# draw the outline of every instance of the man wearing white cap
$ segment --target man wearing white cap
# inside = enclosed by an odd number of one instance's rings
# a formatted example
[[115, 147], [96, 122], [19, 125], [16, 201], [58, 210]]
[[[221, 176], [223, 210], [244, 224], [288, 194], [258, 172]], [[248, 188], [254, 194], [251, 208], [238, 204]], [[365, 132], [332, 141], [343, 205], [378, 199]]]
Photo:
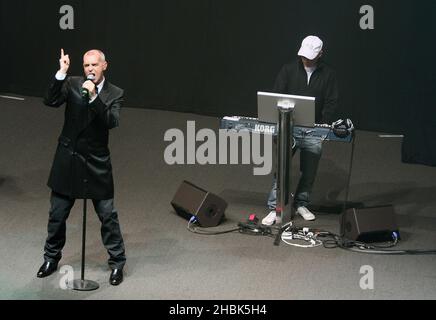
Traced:
[[[330, 124], [335, 120], [333, 119], [338, 102], [338, 89], [335, 71], [321, 60], [323, 53], [323, 43], [320, 38], [313, 36], [308, 36], [303, 41], [300, 49], [298, 53], [298, 59], [292, 63], [284, 65], [277, 77], [274, 88], [274, 92], [278, 93], [307, 96], [315, 97], [315, 119], [316, 123], [325, 123]], [[312, 136], [309, 130], [302, 128], [294, 128], [294, 137], [296, 141], [296, 146], [293, 150], [293, 154], [298, 149], [300, 149], [300, 167], [301, 175], [294, 199], [294, 206], [298, 214], [308, 221], [315, 220], [315, 215], [308, 210], [309, 199], [315, 180], [322, 149], [322, 140]], [[268, 206], [270, 213], [261, 221], [265, 225], [271, 225], [275, 223], [281, 223], [281, 216], [276, 214], [277, 184], [274, 177], [273, 187], [269, 195], [268, 202]]]

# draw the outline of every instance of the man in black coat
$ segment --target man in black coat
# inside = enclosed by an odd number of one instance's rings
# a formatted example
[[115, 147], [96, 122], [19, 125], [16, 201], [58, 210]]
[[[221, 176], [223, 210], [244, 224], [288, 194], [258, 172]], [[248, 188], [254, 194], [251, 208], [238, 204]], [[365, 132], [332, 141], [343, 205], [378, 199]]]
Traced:
[[60, 137], [48, 182], [48, 186], [52, 189], [48, 226], [48, 235], [44, 249], [44, 262], [37, 273], [38, 277], [43, 278], [53, 273], [57, 268], [66, 239], [66, 221], [76, 199], [92, 199], [95, 210], [101, 222], [101, 234], [103, 242], [110, 256], [108, 262], [111, 269], [110, 282], [113, 286], [121, 283], [123, 279], [123, 268], [126, 261], [124, 244], [119, 224], [117, 212], [114, 207], [114, 192], [111, 161], [108, 145], [109, 130], [119, 125], [119, 114], [123, 99], [123, 90], [108, 82], [103, 75], [108, 66], [104, 54], [99, 50], [90, 50], [83, 56], [83, 65], [85, 77], [67, 77], [70, 61], [69, 57], [61, 48], [60, 68], [48, 89], [44, 102], [47, 106], [57, 108], [66, 103], [64, 125]]

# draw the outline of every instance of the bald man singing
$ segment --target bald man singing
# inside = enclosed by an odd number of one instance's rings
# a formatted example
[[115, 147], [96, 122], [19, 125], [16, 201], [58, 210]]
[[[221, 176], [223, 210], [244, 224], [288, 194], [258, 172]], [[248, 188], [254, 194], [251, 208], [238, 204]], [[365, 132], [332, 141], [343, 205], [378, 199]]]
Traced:
[[83, 61], [84, 77], [75, 77], [67, 75], [70, 64], [70, 57], [61, 48], [60, 67], [48, 89], [43, 103], [47, 106], [57, 108], [65, 104], [65, 117], [62, 132], [58, 139], [58, 143], [48, 182], [51, 192], [48, 226], [48, 235], [44, 249], [44, 262], [38, 271], [37, 277], [41, 278], [49, 276], [57, 269], [66, 239], [66, 221], [76, 199], [92, 199], [93, 205], [101, 223], [101, 235], [103, 243], [109, 255], [108, 263], [111, 270], [109, 281], [111, 285], [119, 285], [123, 280], [123, 268], [126, 261], [124, 243], [119, 224], [117, 212], [114, 207], [114, 190], [110, 152], [108, 146], [109, 130], [119, 125], [119, 114], [123, 99], [123, 90], [110, 83], [105, 79], [104, 74], [108, 66], [104, 53], [99, 50], [90, 50], [84, 54]]

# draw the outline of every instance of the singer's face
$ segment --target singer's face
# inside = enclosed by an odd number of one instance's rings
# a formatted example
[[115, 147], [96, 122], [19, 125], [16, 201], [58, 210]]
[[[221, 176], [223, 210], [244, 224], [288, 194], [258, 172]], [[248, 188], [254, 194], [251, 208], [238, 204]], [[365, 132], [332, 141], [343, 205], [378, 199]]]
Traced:
[[102, 60], [101, 55], [97, 53], [95, 54], [87, 54], [84, 56], [83, 63], [84, 70], [85, 76], [86, 77], [90, 74], [94, 74], [95, 78], [93, 82], [96, 84], [98, 84], [102, 81], [104, 72], [107, 68], [107, 62]]

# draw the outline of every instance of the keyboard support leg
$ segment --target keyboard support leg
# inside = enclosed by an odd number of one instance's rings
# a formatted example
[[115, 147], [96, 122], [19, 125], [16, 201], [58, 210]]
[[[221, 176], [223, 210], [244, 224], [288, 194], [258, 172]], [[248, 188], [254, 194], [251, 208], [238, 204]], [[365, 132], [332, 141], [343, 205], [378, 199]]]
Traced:
[[277, 206], [276, 208], [277, 214], [281, 213], [282, 222], [279, 226], [282, 232], [283, 226], [290, 222], [293, 218], [292, 202], [290, 189], [291, 185], [292, 150], [293, 138], [293, 117], [294, 105], [285, 106], [278, 106], [279, 118], [278, 124], [277, 163]]

